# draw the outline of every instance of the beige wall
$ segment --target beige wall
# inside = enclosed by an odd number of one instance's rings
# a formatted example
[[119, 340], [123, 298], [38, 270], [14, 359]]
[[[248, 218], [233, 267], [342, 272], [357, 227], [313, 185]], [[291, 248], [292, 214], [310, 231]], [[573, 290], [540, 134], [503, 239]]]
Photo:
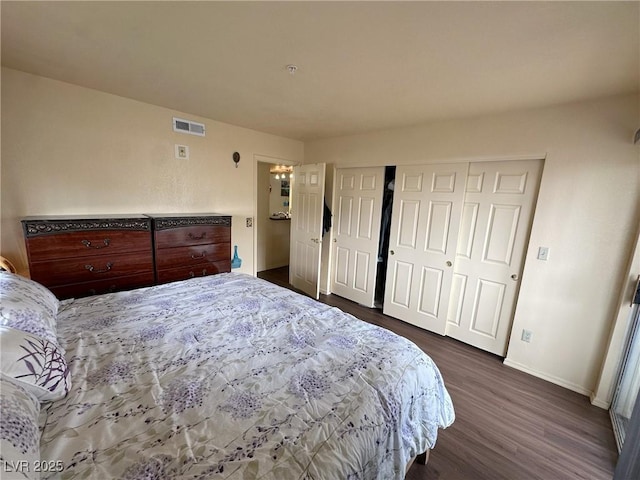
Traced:
[[[305, 143], [305, 163], [328, 162], [337, 167], [391, 165], [528, 158], [545, 158], [543, 174], [506, 363], [584, 394], [591, 394], [599, 374], [618, 304], [618, 297], [640, 216], [640, 148], [632, 144], [632, 135], [638, 127], [638, 96], [621, 96], [597, 101], [462, 120], [438, 122], [414, 127]], [[551, 247], [548, 262], [536, 260], [538, 246]], [[519, 340], [523, 327], [533, 332], [533, 340], [528, 344]]]
[[[303, 143], [262, 133], [76, 86], [3, 68], [2, 73], [2, 199], [2, 253], [22, 269], [27, 263], [19, 219], [25, 215], [103, 213], [219, 212], [233, 215], [232, 243], [238, 245], [243, 263], [240, 271], [252, 274], [254, 270], [254, 229], [245, 227], [245, 218], [255, 216], [255, 155], [264, 155], [296, 161], [303, 159]], [[172, 116], [206, 123], [206, 138], [172, 132]], [[190, 160], [176, 160], [174, 144], [189, 145]], [[232, 159], [234, 150], [242, 155], [237, 169]]]

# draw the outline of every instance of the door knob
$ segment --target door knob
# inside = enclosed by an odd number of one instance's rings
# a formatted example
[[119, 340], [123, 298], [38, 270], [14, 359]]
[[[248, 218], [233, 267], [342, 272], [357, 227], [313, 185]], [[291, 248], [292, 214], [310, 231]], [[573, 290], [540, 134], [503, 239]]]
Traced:
[[511, 274], [511, 279], [515, 281], [519, 280], [518, 279], [518, 275], [517, 274], [513, 274], [512, 276]]
[[390, 250], [390, 255], [394, 255], [396, 253], [392, 250]]
[[447, 261], [446, 264], [449, 268], [450, 267], [453, 265], [451, 261]]

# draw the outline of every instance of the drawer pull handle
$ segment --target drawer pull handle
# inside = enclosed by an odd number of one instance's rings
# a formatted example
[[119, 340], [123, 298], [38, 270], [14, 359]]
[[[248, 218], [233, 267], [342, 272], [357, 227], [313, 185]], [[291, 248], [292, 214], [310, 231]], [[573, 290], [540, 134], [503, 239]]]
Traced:
[[[195, 271], [190, 271], [189, 274], [191, 278], [193, 278], [197, 275], [193, 272]], [[204, 269], [202, 271], [202, 276], [206, 276], [207, 275], [207, 271], [208, 270]]]
[[[115, 285], [111, 285], [106, 292], [107, 293], [113, 293], [117, 290], [117, 286]], [[98, 292], [97, 290], [92, 288], [93, 289], [89, 289], [87, 293], [91, 296], [98, 294]]]
[[202, 234], [198, 236], [194, 235], [191, 233], [188, 234], [189, 239], [194, 240], [201, 240], [205, 238], [206, 236], [206, 232], [203, 232]]
[[197, 255], [193, 254], [191, 256], [192, 259], [197, 259], [204, 258], [206, 256], [206, 252], [202, 252], [201, 255]]
[[94, 266], [89, 264], [90, 265], [85, 265], [86, 269], [93, 273], [104, 273], [109, 271], [112, 269], [113, 263], [109, 262], [106, 265], [106, 269], [100, 270], [96, 270]]
[[103, 241], [104, 245], [93, 246], [89, 240], [82, 240], [81, 243], [86, 246], [84, 247], [90, 248], [99, 249], [107, 247], [110, 245], [110, 239], [106, 237]]

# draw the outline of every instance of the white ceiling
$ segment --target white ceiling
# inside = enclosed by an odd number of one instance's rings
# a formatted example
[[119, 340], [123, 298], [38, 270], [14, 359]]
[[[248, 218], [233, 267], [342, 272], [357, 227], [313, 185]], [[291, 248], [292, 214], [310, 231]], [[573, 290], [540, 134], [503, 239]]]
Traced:
[[[433, 120], [469, 116], [576, 101], [610, 95], [640, 91], [640, 2], [107, 2], [1, 2], [2, 65], [232, 124], [296, 139], [306, 140], [417, 124]], [[299, 67], [294, 77], [287, 72], [288, 63]]]

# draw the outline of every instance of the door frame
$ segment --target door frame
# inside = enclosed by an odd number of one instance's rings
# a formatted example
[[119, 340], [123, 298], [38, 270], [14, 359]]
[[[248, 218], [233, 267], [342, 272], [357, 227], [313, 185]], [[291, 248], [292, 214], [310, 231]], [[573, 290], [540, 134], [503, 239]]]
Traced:
[[595, 388], [591, 394], [590, 399], [592, 404], [605, 409], [609, 409], [612, 401], [619, 369], [625, 352], [624, 348], [631, 317], [634, 308], [630, 301], [640, 270], [640, 223], [639, 223], [634, 242], [631, 249], [626, 270], [619, 289], [620, 292], [614, 315], [613, 324], [610, 331], [608, 346], [601, 366], [600, 375]]

